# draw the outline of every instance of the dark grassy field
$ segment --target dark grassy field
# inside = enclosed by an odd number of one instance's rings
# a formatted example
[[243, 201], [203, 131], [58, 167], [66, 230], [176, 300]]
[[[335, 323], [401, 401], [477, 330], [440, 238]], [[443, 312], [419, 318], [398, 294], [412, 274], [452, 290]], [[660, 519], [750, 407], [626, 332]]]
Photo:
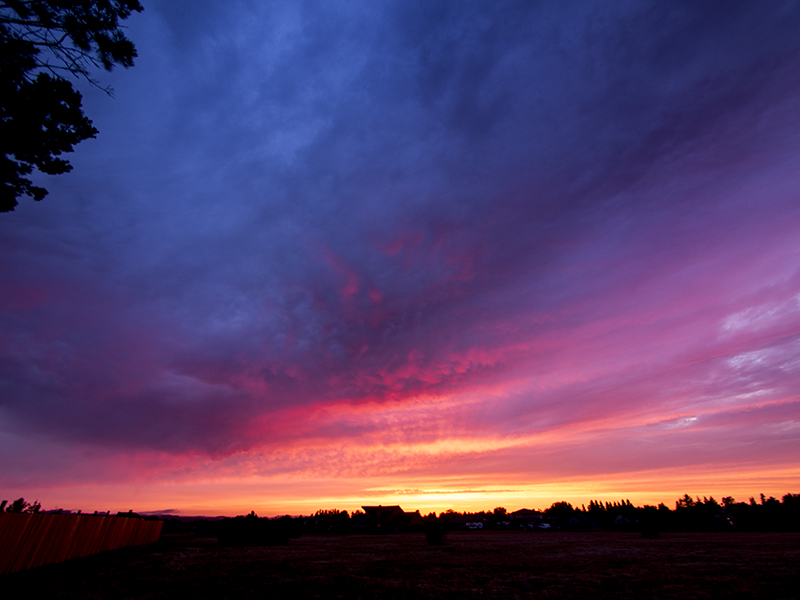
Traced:
[[439, 598], [717, 598], [800, 599], [800, 533], [674, 533], [647, 540], [634, 533], [588, 532], [547, 533], [478, 531], [450, 533], [446, 546], [428, 547], [422, 533], [387, 536], [304, 536], [284, 546], [252, 548], [221, 548], [211, 539], [164, 537], [158, 544], [137, 548], [130, 548], [0, 577], [3, 589], [20, 598]]

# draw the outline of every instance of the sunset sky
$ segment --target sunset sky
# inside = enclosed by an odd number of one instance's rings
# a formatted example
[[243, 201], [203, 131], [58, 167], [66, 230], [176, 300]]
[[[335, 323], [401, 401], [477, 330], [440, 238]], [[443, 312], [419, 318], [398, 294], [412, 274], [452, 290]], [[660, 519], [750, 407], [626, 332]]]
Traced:
[[145, 10], [124, 22], [139, 54], [135, 68], [95, 74], [115, 97], [76, 81], [99, 136], [76, 147], [71, 174], [36, 179], [51, 191], [41, 203], [25, 197], [0, 223], [0, 499], [38, 499], [45, 509], [168, 511], [186, 515], [295, 514], [380, 503], [427, 511], [544, 508], [556, 501], [620, 500], [672, 506], [682, 494], [747, 497], [800, 491], [800, 2], [782, 2], [419, 2], [347, 2], [143, 0]]

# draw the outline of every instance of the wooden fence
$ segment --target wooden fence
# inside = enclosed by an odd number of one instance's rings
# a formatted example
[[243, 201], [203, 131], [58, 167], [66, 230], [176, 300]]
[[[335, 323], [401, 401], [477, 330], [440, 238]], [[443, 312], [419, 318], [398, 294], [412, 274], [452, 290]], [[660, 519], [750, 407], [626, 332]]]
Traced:
[[115, 517], [99, 515], [22, 513], [0, 513], [0, 574], [4, 574], [124, 547], [147, 544], [158, 540], [164, 522], [132, 517]]

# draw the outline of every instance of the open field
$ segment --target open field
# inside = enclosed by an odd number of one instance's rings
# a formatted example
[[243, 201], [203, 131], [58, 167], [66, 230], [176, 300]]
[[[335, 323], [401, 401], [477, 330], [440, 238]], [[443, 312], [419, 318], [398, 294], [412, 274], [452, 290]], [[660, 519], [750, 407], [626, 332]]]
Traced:
[[164, 536], [158, 544], [121, 550], [4, 576], [2, 582], [4, 589], [16, 589], [19, 597], [36, 598], [365, 598], [750, 598], [777, 599], [800, 598], [800, 533], [671, 533], [656, 539], [644, 539], [635, 533], [589, 532], [540, 533], [479, 531], [450, 533], [446, 546], [428, 547], [422, 534], [326, 536], [304, 536], [284, 546], [249, 548], [221, 548], [211, 539]]

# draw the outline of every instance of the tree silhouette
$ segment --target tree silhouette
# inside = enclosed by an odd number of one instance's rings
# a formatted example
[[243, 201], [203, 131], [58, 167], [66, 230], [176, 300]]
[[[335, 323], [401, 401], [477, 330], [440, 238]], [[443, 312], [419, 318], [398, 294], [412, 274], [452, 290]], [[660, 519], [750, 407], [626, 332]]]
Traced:
[[[70, 162], [58, 157], [63, 153], [72, 151], [74, 145], [99, 133], [82, 111], [82, 95], [63, 77], [68, 74], [82, 78], [99, 87], [99, 83], [90, 76], [93, 68], [101, 68], [109, 71], [117, 64], [130, 68], [137, 54], [133, 43], [123, 35], [119, 22], [143, 9], [137, 0], [2, 0], [0, 4], [0, 151], [0, 213], [15, 210], [19, 196], [28, 195], [39, 201], [47, 195], [47, 189], [36, 186], [26, 177], [36, 169], [45, 174], [61, 174], [71, 170]], [[110, 88], [101, 88], [110, 94]]]
[[[8, 513], [38, 513], [41, 508], [41, 504], [37, 501], [31, 504], [25, 501], [24, 498], [19, 498], [11, 503], [4, 511]], [[3, 501], [1, 506], [3, 507], [6, 505], [6, 501]]]

